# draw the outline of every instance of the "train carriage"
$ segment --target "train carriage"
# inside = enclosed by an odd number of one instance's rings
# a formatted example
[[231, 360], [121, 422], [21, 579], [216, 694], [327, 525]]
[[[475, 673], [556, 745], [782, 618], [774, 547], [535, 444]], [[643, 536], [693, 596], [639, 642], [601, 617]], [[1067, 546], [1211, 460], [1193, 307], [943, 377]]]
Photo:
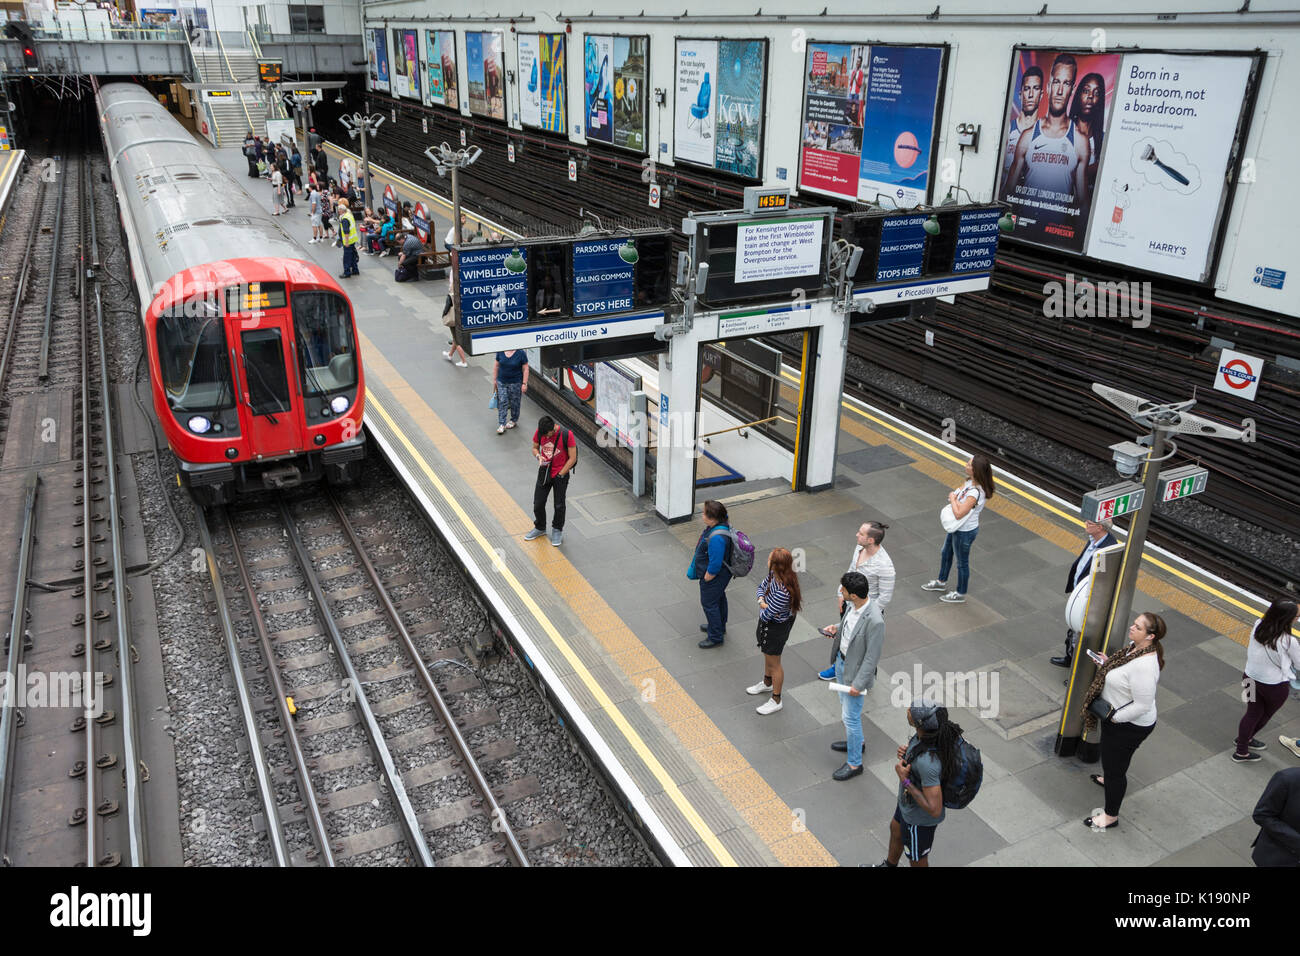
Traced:
[[351, 303], [330, 274], [308, 260], [305, 252], [147, 91], [137, 85], [113, 83], [96, 92], [100, 124], [131, 260], [132, 278], [139, 293], [155, 411], [179, 466], [178, 480], [203, 504], [220, 504], [243, 492], [291, 486], [314, 480], [346, 481], [357, 476], [364, 453], [364, 381]]

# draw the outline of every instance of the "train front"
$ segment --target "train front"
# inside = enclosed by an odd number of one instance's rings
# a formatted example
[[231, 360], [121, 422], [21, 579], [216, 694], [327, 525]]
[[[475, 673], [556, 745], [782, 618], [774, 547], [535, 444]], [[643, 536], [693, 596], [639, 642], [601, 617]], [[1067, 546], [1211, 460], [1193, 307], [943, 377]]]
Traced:
[[346, 482], [358, 476], [365, 450], [363, 429], [364, 383], [351, 305], [327, 272], [306, 261], [275, 258], [214, 262], [179, 273], [166, 283], [145, 312], [155, 407], [180, 468], [179, 479], [205, 505], [221, 504], [244, 492], [290, 487], [315, 480]]

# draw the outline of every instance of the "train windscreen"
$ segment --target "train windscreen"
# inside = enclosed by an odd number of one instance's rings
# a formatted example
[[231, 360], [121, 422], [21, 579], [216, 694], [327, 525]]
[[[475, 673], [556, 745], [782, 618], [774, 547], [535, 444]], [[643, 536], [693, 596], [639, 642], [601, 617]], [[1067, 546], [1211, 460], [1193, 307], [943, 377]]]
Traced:
[[292, 294], [292, 308], [299, 358], [301, 384], [304, 395], [322, 395], [354, 387], [357, 382], [355, 347], [350, 309], [344, 297], [328, 291], [301, 291]]
[[268, 415], [290, 411], [290, 395], [285, 366], [285, 358], [279, 329], [269, 328], [242, 333], [246, 384], [250, 407], [254, 415]]
[[204, 316], [164, 315], [159, 317], [156, 328], [159, 361], [163, 383], [169, 406], [177, 412], [224, 409], [235, 405], [224, 328], [220, 317]]

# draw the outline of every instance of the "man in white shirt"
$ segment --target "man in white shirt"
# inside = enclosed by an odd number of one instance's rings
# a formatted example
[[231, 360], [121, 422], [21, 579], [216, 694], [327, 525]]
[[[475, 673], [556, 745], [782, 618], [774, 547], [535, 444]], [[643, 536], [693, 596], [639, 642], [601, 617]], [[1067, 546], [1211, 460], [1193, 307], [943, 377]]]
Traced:
[[[856, 545], [847, 570], [860, 572], [868, 578], [873, 602], [883, 614], [893, 595], [896, 576], [894, 565], [888, 554], [881, 545], [888, 526], [879, 522], [865, 522], [858, 528]], [[834, 679], [834, 661], [832, 665], [817, 674], [820, 679], [830, 681]], [[836, 625], [829, 625], [821, 631], [826, 636], [834, 635], [838, 629]], [[838, 592], [841, 614], [845, 609], [845, 598], [842, 589]]]
[[849, 572], [842, 576], [840, 585], [846, 599], [845, 612], [832, 640], [831, 661], [835, 669], [835, 681], [849, 686], [848, 692], [840, 692], [842, 715], [847, 740], [831, 743], [831, 750], [845, 754], [845, 763], [831, 775], [837, 781], [847, 780], [863, 773], [862, 756], [864, 745], [861, 717], [865, 699], [864, 694], [874, 685], [877, 667], [883, 647], [884, 622], [877, 604], [870, 596], [871, 590], [866, 576], [858, 572]]
[[[1112, 533], [1112, 523], [1108, 518], [1100, 521], [1085, 521], [1085, 529], [1087, 536], [1086, 546], [1071, 566], [1068, 573], [1065, 592], [1068, 597], [1078, 586], [1089, 578], [1094, 554], [1097, 550], [1111, 546], [1117, 543]], [[1054, 665], [1067, 668], [1071, 666], [1078, 635], [1068, 628], [1065, 642], [1066, 652], [1063, 656], [1050, 658], [1050, 662]]]

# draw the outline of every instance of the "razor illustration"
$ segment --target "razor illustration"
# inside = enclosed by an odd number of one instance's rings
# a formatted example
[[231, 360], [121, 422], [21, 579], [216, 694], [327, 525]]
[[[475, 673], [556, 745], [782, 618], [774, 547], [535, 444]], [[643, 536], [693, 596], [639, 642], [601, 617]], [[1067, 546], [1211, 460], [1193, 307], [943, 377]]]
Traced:
[[1164, 164], [1157, 158], [1153, 147], [1149, 144], [1144, 147], [1141, 157], [1142, 161], [1150, 161], [1156, 166], [1162, 170], [1170, 177], [1182, 185], [1189, 185], [1189, 179], [1176, 170]]

